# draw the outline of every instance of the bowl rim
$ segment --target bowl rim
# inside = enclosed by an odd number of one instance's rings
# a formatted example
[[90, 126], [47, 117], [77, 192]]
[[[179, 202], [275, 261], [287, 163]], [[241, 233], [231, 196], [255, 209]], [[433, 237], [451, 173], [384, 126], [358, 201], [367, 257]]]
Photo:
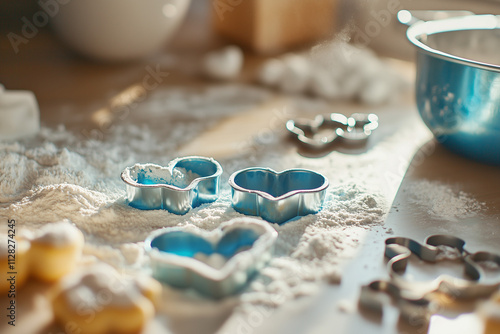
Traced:
[[418, 48], [418, 50], [435, 57], [448, 61], [491, 71], [500, 72], [500, 65], [483, 62], [450, 54], [433, 48], [421, 41], [422, 37], [435, 34], [454, 31], [477, 30], [489, 30], [500, 29], [500, 15], [485, 14], [487, 15], [471, 15], [424, 22], [425, 21], [418, 22], [409, 27], [406, 34], [409, 41]]

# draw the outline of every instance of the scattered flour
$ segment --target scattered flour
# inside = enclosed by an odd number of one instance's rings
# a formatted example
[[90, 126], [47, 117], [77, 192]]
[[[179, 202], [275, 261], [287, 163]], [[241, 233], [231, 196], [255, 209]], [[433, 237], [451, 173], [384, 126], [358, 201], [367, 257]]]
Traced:
[[458, 249], [451, 247], [443, 245], [437, 247], [438, 249], [438, 253], [436, 257], [437, 262], [438, 261], [443, 260], [454, 260], [461, 259], [462, 255]]
[[448, 185], [438, 182], [425, 180], [423, 181], [415, 182], [408, 187], [407, 191], [410, 192], [410, 199], [416, 204], [426, 208], [429, 214], [439, 219], [452, 221], [456, 221], [460, 218], [466, 218], [476, 215], [483, 208], [485, 204], [479, 202], [468, 194], [462, 191], [457, 191]]
[[130, 168], [126, 168], [126, 172], [122, 173], [122, 176], [127, 183], [135, 186], [156, 184], [172, 185], [181, 188], [187, 188], [193, 180], [201, 176], [180, 167], [171, 168], [149, 164], [136, 164]]
[[[91, 267], [86, 271], [74, 274], [62, 280], [60, 288], [65, 296], [67, 301], [67, 305], [74, 311], [78, 311], [85, 307], [92, 310], [104, 309], [108, 307], [119, 306], [119, 310], [125, 310], [129, 308], [137, 307], [140, 302], [141, 297], [144, 293], [144, 289], [156, 290], [160, 287], [152, 286], [152, 280], [141, 282], [145, 279], [140, 276], [136, 278], [122, 276], [112, 268], [104, 264], [97, 264]], [[106, 303], [101, 299], [104, 292], [106, 293]], [[142, 285], [149, 283], [149, 286]]]
[[[189, 92], [173, 89], [156, 93], [157, 99], [144, 104], [143, 108], [123, 124], [115, 124], [102, 140], [84, 139], [63, 127], [53, 129], [43, 128], [36, 139], [12, 143], [0, 142], [0, 219], [15, 219], [19, 229], [36, 229], [48, 223], [69, 219], [85, 234], [84, 254], [96, 257], [118, 269], [138, 272], [147, 270], [148, 259], [142, 248], [144, 238], [154, 230], [170, 226], [193, 226], [212, 231], [223, 222], [242, 215], [231, 208], [231, 191], [225, 180], [237, 169], [254, 165], [268, 166], [277, 170], [294, 167], [312, 168], [326, 174], [338, 176], [338, 164], [311, 159], [305, 159], [295, 154], [287, 157], [279, 148], [279, 140], [267, 145], [266, 154], [253, 153], [236, 160], [219, 161], [224, 168], [220, 198], [213, 203], [202, 205], [181, 216], [161, 210], [143, 211], [129, 207], [125, 201], [125, 185], [119, 177], [123, 169], [136, 163], [148, 162], [164, 165], [177, 156], [176, 148], [187, 138], [192, 138], [205, 127], [211, 126], [211, 122], [200, 122], [208, 112], [216, 120], [235, 112], [242, 106], [260, 103], [267, 95], [248, 87], [238, 88], [222, 86], [207, 91]], [[340, 283], [341, 262], [349, 256], [347, 250], [357, 247], [357, 239], [351, 229], [364, 229], [382, 222], [388, 209], [385, 197], [355, 182], [331, 182], [323, 210], [315, 215], [305, 216], [280, 226], [273, 225], [279, 233], [274, 256], [270, 263], [240, 297], [242, 305], [259, 305], [275, 307], [284, 303], [288, 300], [313, 293], [318, 288], [318, 282]], [[174, 126], [167, 122], [150, 122], [144, 126], [139, 119], [155, 119], [165, 117], [184, 119]]]

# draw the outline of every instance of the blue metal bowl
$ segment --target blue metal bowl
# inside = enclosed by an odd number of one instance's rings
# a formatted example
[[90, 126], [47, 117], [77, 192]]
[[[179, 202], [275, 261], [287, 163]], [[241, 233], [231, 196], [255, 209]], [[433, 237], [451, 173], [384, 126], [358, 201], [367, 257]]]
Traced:
[[417, 48], [416, 100], [421, 117], [440, 143], [452, 151], [471, 159], [490, 164], [500, 165], [500, 16], [488, 15], [473, 15], [469, 16], [417, 23], [408, 28], [407, 37]]

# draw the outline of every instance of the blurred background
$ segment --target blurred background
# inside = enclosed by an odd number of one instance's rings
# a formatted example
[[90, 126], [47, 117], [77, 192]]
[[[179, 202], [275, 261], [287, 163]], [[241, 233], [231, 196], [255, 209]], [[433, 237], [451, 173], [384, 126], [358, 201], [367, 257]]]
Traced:
[[[295, 0], [149, 0], [140, 2], [133, 0], [22, 0], [14, 1], [0, 0], [0, 82], [8, 89], [22, 89], [34, 91], [40, 105], [42, 122], [55, 123], [68, 105], [84, 114], [99, 107], [121, 92], [144, 78], [146, 66], [169, 72], [173, 79], [167, 84], [178, 84], [187, 80], [192, 84], [207, 78], [198, 74], [203, 72], [203, 57], [209, 52], [231, 44], [241, 47], [245, 55], [241, 72], [231, 78], [235, 82], [254, 82], [259, 69], [267, 59], [291, 53], [308, 52], [312, 47], [332, 41], [349, 42], [374, 51], [380, 56], [412, 61], [414, 52], [405, 36], [406, 27], [396, 19], [397, 11], [404, 9], [426, 9], [463, 10], [479, 13], [500, 14], [500, 0]], [[230, 70], [225, 64], [238, 65], [242, 58], [231, 50], [210, 66]], [[225, 74], [216, 69], [216, 77]], [[337, 60], [332, 56], [330, 60], [333, 64]]]
[[[50, 16], [57, 35], [73, 48], [85, 52], [86, 48], [69, 40], [89, 29], [83, 23], [93, 26], [104, 34], [119, 22], [115, 17], [140, 16], [141, 12], [150, 13], [160, 12], [168, 18], [180, 16], [181, 28], [164, 28], [173, 30], [170, 35], [178, 36], [173, 45], [177, 46], [184, 40], [184, 45], [189, 45], [190, 41], [196, 40], [199, 50], [205, 45], [214, 45], [212, 40], [231, 41], [246, 47], [250, 50], [266, 54], [275, 53], [296, 48], [316, 41], [334, 37], [336, 33], [350, 26], [349, 34], [353, 37], [368, 25], [369, 32], [367, 45], [384, 55], [407, 58], [411, 55], [405, 50], [404, 30], [395, 19], [395, 10], [408, 9], [447, 10], [467, 10], [478, 14], [485, 13], [500, 14], [500, 0], [425, 0], [421, 1], [403, 0], [284, 0], [269, 1], [257, 0], [195, 0], [190, 2], [182, 0], [161, 1], [151, 0], [138, 4], [133, 1], [108, 1], [104, 3], [97, 1], [69, 0], [21, 0], [15, 1], [1, 0], [0, 5], [0, 28], [2, 32], [2, 45], [6, 42], [7, 33], [11, 32], [23, 37], [23, 27], [30, 21], [36, 29], [49, 30], [51, 25], [45, 23], [45, 17]], [[153, 14], [147, 25], [141, 26], [139, 21], [129, 20], [129, 26], [134, 26], [138, 36], [157, 24]], [[159, 46], [156, 51], [169, 47], [168, 39], [164, 37], [164, 43], [158, 42]], [[379, 33], [374, 24], [370, 24], [374, 19], [385, 33]], [[184, 17], [184, 7], [190, 7]], [[264, 34], [269, 40], [259, 40]], [[109, 22], [100, 22], [104, 17]], [[361, 36], [357, 41], [365, 42]], [[41, 10], [49, 15], [40, 14]], [[76, 30], [70, 35], [69, 30]], [[193, 39], [185, 40], [190, 35]], [[2, 53], [9, 51], [4, 48]], [[131, 39], [137, 36], [127, 36]]]

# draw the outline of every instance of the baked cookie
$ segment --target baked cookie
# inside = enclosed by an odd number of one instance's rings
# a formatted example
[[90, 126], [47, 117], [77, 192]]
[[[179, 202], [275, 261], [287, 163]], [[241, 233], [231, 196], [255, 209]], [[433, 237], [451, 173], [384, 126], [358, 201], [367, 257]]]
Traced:
[[161, 284], [149, 277], [141, 277], [140, 279], [124, 277], [111, 267], [103, 264], [99, 264], [65, 277], [59, 284], [53, 303], [54, 314], [57, 321], [62, 328], [72, 327], [82, 334], [129, 333], [139, 333], [145, 325], [155, 314], [155, 303], [159, 298], [161, 291]]
[[29, 253], [30, 261], [30, 272], [32, 277], [48, 282], [52, 282], [58, 280], [63, 276], [74, 270], [78, 261], [81, 256], [84, 244], [84, 237], [80, 230], [68, 221], [45, 225], [35, 233], [31, 241], [31, 248]]

